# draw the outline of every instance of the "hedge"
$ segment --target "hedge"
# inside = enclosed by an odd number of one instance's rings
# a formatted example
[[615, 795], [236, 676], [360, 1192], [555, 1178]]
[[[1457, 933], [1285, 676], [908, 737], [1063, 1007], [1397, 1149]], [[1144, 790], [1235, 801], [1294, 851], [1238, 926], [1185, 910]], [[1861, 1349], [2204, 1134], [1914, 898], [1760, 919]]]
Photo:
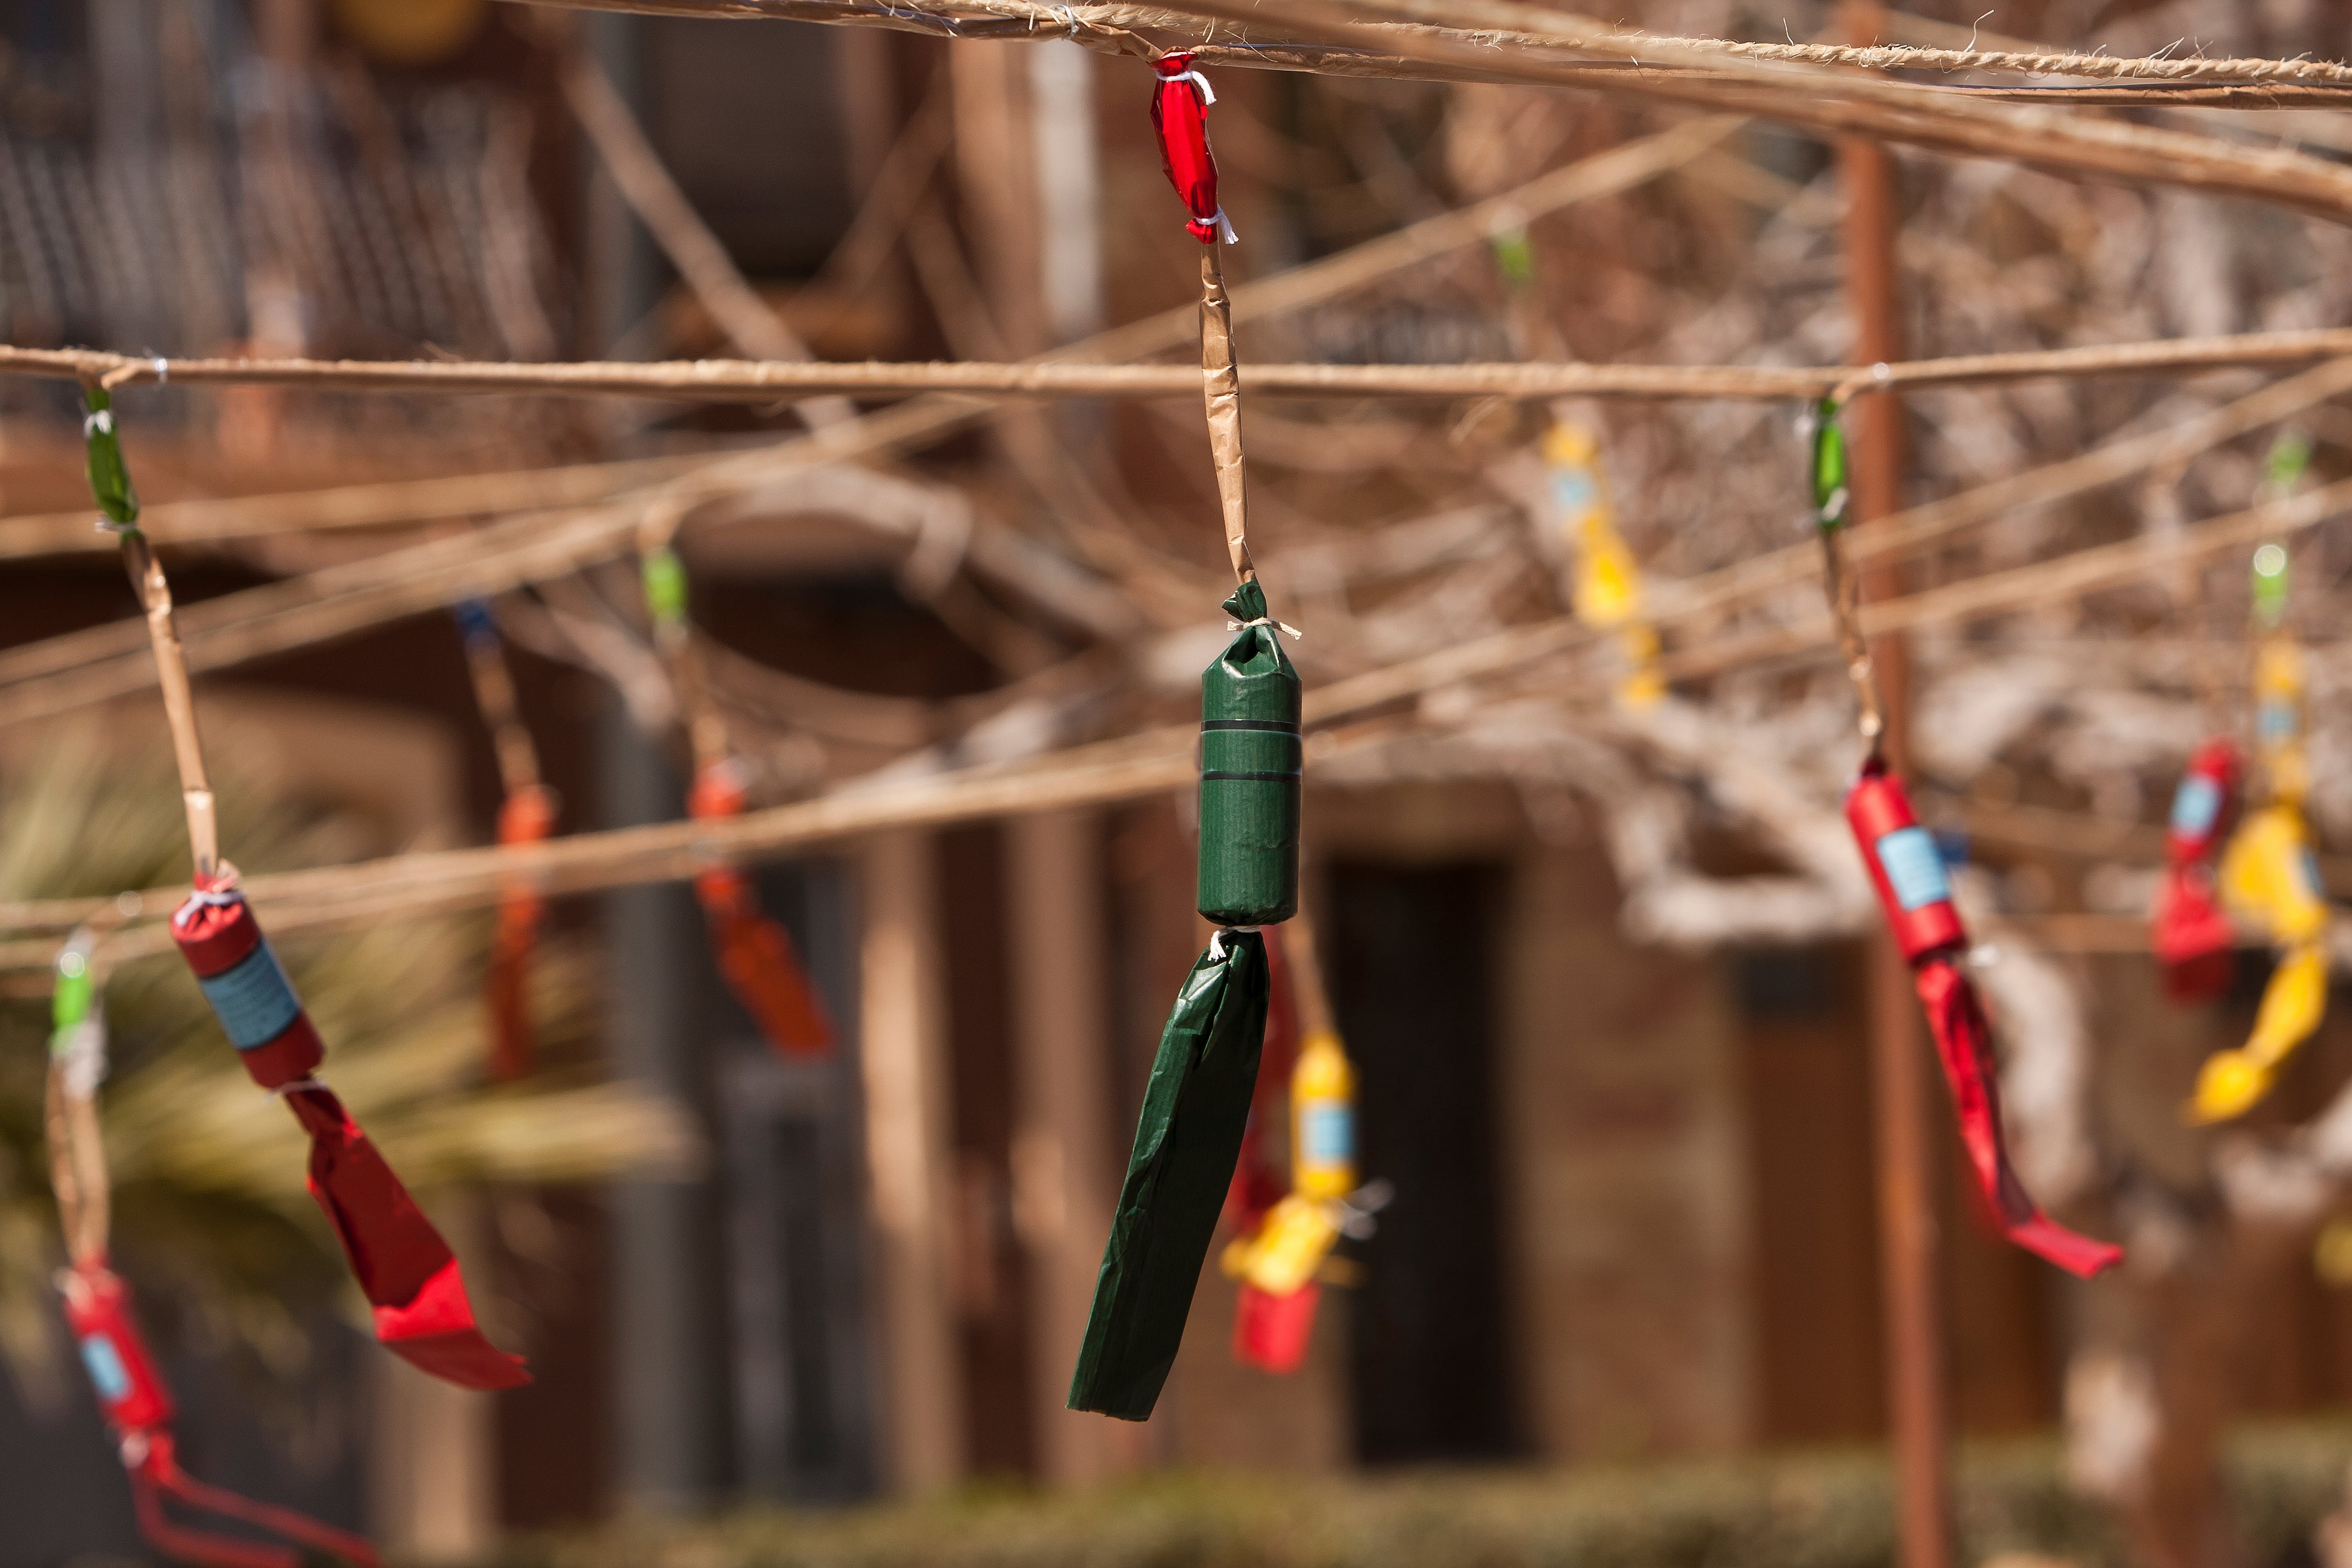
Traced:
[[[1071, 1495], [1039, 1495], [1007, 1487], [979, 1488], [923, 1503], [751, 1511], [687, 1524], [624, 1523], [583, 1532], [510, 1540], [485, 1568], [1883, 1568], [1894, 1559], [1893, 1495], [1883, 1455], [1858, 1450], [1633, 1466], [1382, 1471], [1291, 1481], [1261, 1476], [1164, 1473]], [[1960, 1460], [1956, 1490], [1962, 1564], [2021, 1552], [2104, 1568], [2128, 1568], [2128, 1557], [2105, 1515], [2065, 1487], [2054, 1441], [1971, 1446]], [[2246, 1564], [2306, 1563], [2312, 1527], [2340, 1502], [2352, 1450], [2352, 1426], [2310, 1424], [2248, 1428], [2230, 1443], [2224, 1470]]]

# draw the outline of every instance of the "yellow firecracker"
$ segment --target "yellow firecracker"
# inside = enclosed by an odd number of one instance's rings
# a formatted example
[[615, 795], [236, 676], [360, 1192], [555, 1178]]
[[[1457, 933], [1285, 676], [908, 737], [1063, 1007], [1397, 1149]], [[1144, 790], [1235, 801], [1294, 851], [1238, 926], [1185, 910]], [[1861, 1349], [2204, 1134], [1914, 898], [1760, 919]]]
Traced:
[[1302, 1043], [1293, 1071], [1291, 1088], [1291, 1142], [1294, 1192], [1310, 1199], [1342, 1200], [1356, 1188], [1354, 1106], [1355, 1073], [1335, 1032], [1318, 1029]]
[[2280, 954], [2245, 1046], [2214, 1055], [2203, 1064], [2187, 1115], [2192, 1122], [2215, 1122], [2240, 1116], [2268, 1094], [2285, 1058], [2316, 1030], [2326, 1010], [2328, 977], [2326, 939], [2330, 912], [2318, 876], [2312, 837], [2302, 808], [2311, 776], [2304, 742], [2305, 672], [2302, 649], [2282, 628], [2286, 574], [2286, 552], [2274, 543], [2257, 551], [2253, 571], [2257, 620], [2263, 632], [2255, 660], [2256, 741], [2270, 803], [2246, 816], [2224, 853], [2218, 877], [2223, 901], [2234, 918], [2268, 937]]
[[1572, 608], [1579, 620], [1598, 629], [1620, 628], [1620, 644], [1633, 669], [1619, 689], [1619, 700], [1632, 708], [1654, 704], [1664, 692], [1664, 682], [1657, 668], [1659, 643], [1654, 628], [1641, 619], [1643, 591], [1640, 565], [1617, 529], [1612, 507], [1600, 469], [1597, 440], [1589, 430], [1570, 423], [1555, 423], [1545, 438], [1543, 452], [1555, 520], [1574, 555]]

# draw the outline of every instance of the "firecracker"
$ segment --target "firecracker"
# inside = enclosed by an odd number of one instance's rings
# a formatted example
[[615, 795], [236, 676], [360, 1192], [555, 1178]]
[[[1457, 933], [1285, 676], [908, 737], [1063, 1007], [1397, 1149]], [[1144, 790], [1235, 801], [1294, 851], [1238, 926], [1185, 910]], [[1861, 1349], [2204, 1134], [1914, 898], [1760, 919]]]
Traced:
[[1234, 239], [1221, 210], [1203, 115], [1214, 94], [1184, 54], [1160, 58], [1151, 110], [1168, 174], [1189, 212], [1188, 231], [1203, 245], [1202, 345], [1205, 411], [1228, 550], [1239, 586], [1224, 603], [1234, 637], [1202, 674], [1196, 907], [1217, 929], [1184, 984], [1160, 1038], [1068, 1395], [1069, 1406], [1136, 1421], [1148, 1418], [1173, 1361], [1249, 1121], [1271, 992], [1263, 926], [1288, 920], [1297, 909], [1302, 690], [1249, 556], [1236, 367], [1217, 241]]
[[1223, 1270], [1239, 1280], [1233, 1352], [1244, 1363], [1283, 1375], [1298, 1370], [1307, 1351], [1327, 1264], [1341, 1237], [1366, 1237], [1384, 1196], [1358, 1185], [1355, 1147], [1354, 1071], [1337, 1031], [1317, 961], [1312, 931], [1301, 918], [1288, 925], [1278, 946], [1288, 956], [1303, 1034], [1288, 1072], [1290, 1169], [1288, 1190], [1236, 1236], [1220, 1258]]
[[2229, 989], [2234, 971], [2235, 931], [2218, 897], [2216, 867], [2235, 806], [2240, 766], [2237, 748], [2227, 737], [2213, 737], [2197, 748], [2175, 792], [2167, 833], [2168, 865], [2158, 887], [2152, 918], [2152, 945], [2162, 973], [2167, 994], [2178, 1003], [2207, 1001]]
[[1577, 424], [1559, 420], [1549, 427], [1542, 446], [1547, 490], [1554, 527], [1571, 561], [1571, 608], [1579, 621], [1598, 630], [1614, 631], [1627, 670], [1616, 689], [1619, 703], [1633, 710], [1652, 706], [1663, 697], [1665, 688], [1658, 668], [1660, 644], [1654, 628], [1643, 615], [1643, 579], [1639, 563], [1620, 531], [1600, 459], [1599, 443], [1591, 431]]
[[2302, 651], [2284, 625], [2289, 562], [2283, 547], [2272, 542], [2255, 552], [2252, 598], [2257, 636], [2254, 671], [2255, 753], [2267, 799], [2245, 816], [2222, 854], [2218, 880], [2224, 908], [2273, 945], [2277, 959], [2244, 1046], [2210, 1056], [2201, 1067], [2185, 1117], [2195, 1123], [2218, 1122], [2244, 1113], [2269, 1093], [2286, 1058], [2315, 1031], [2325, 1014], [2328, 974], [2326, 939], [2331, 912], [2321, 883], [2304, 806], [2311, 777], [2305, 739], [2305, 679]]
[[250, 1077], [284, 1102], [310, 1140], [307, 1182], [372, 1307], [379, 1342], [430, 1373], [474, 1389], [509, 1388], [530, 1381], [521, 1360], [494, 1347], [478, 1328], [456, 1257], [336, 1096], [317, 1078], [324, 1047], [239, 889], [237, 871], [219, 855], [214, 803], [167, 581], [142, 531], [107, 389], [87, 386], [85, 432], [90, 480], [109, 528], [119, 535], [127, 570], [145, 609], [181, 781], [194, 868], [192, 895], [172, 917], [173, 936]]
[[[201, 1568], [301, 1568], [320, 1553], [367, 1568], [376, 1568], [375, 1552], [366, 1541], [289, 1510], [257, 1502], [195, 1480], [178, 1464], [173, 1429], [174, 1405], [131, 1312], [128, 1288], [108, 1263], [110, 1184], [96, 1108], [97, 1091], [106, 1074], [106, 1036], [93, 940], [82, 930], [61, 949], [56, 963], [51, 1045], [44, 1117], [52, 1181], [69, 1261], [57, 1281], [69, 1331], [129, 1477], [137, 1521], [145, 1541], [163, 1556]], [[289, 1544], [280, 1545], [189, 1526], [165, 1511], [166, 1500], [187, 1510], [209, 1513], [268, 1531]]]
[[1990, 1215], [2012, 1243], [2070, 1272], [2087, 1279], [2122, 1259], [2120, 1247], [2080, 1235], [2052, 1221], [2029, 1196], [2008, 1155], [1990, 1027], [1973, 983], [1965, 972], [1969, 948], [1940, 847], [1916, 816], [1901, 780], [1889, 769], [1882, 752], [1884, 724], [1872, 661], [1860, 625], [1859, 587], [1844, 557], [1843, 535], [1848, 491], [1846, 458], [1837, 404], [1825, 399], [1817, 408], [1811, 466], [1815, 522], [1824, 552], [1825, 586], [1857, 704], [1858, 726], [1867, 747], [1865, 759], [1844, 800], [1844, 813], [1880, 902], [1890, 935], [1910, 969], [1953, 1100], [1961, 1142]]
[[[830, 1017], [784, 927], [761, 911], [748, 879], [733, 866], [714, 864], [698, 874], [695, 884], [722, 978], [774, 1051], [787, 1059], [819, 1057], [832, 1050], [835, 1036]], [[641, 542], [643, 590], [655, 637], [678, 696], [695, 769], [688, 795], [688, 814], [697, 821], [719, 823], [740, 815], [747, 802], [746, 774], [731, 749], [723, 718], [709, 694], [688, 615], [688, 594], [684, 564], [669, 542], [666, 525]]]
[[[553, 792], [542, 782], [536, 747], [520, 717], [503, 642], [487, 604], [469, 599], [456, 609], [478, 705], [492, 738], [503, 794], [496, 822], [498, 844], [506, 849], [542, 842], [552, 833], [559, 806]], [[530, 963], [546, 914], [546, 900], [537, 889], [525, 883], [504, 890], [499, 902], [486, 986], [486, 1002], [492, 1029], [488, 1075], [501, 1082], [520, 1078], [530, 1071], [536, 1058], [536, 1031], [529, 1005]]]

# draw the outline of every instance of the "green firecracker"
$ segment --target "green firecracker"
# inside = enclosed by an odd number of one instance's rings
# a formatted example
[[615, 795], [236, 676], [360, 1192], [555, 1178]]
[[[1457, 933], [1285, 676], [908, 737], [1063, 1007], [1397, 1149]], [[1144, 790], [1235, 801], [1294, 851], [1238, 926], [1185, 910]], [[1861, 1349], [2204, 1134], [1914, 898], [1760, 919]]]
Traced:
[[1197, 888], [1198, 912], [1219, 926], [1257, 926], [1287, 921], [1297, 910], [1301, 787], [1301, 681], [1268, 617], [1264, 592], [1255, 581], [1243, 584], [1223, 605], [1229, 615], [1244, 623], [1222, 654], [1203, 671]]
[[1237, 1162], [1256, 1078], [1271, 988], [1264, 940], [1257, 931], [1220, 931], [1188, 975], [1160, 1039], [1067, 1401], [1069, 1407], [1138, 1421], [1148, 1418], [1176, 1356], [1198, 1279]]
[[93, 493], [110, 524], [117, 528], [135, 527], [140, 516], [140, 505], [128, 469], [115, 425], [110, 392], [93, 384], [83, 389], [84, 427], [89, 480]]

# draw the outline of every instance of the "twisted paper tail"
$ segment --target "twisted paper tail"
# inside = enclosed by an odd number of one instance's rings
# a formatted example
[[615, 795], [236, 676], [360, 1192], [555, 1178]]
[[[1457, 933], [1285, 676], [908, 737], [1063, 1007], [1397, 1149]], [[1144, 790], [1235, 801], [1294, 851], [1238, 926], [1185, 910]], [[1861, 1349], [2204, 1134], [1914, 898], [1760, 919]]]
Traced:
[[495, 1349], [478, 1329], [453, 1253], [339, 1100], [310, 1076], [322, 1059], [322, 1045], [244, 899], [233, 891], [201, 888], [173, 919], [174, 937], [251, 1077], [283, 1098], [311, 1140], [308, 1184], [346, 1253], [352, 1272], [373, 1307], [378, 1341], [427, 1372], [466, 1387], [489, 1390], [530, 1382], [521, 1359]]
[[[545, 913], [545, 900], [533, 890], [520, 889], [507, 893], [499, 902], [486, 989], [493, 1038], [488, 1073], [496, 1081], [509, 1081], [529, 1074], [536, 1058], [535, 1028], [529, 1004], [530, 963]], [[506, 797], [498, 817], [499, 845], [508, 847], [541, 842], [549, 837], [554, 822], [554, 797], [542, 786], [529, 786]]]
[[2243, 1047], [2214, 1054], [2201, 1067], [2188, 1117], [2194, 1122], [2211, 1123], [2241, 1116], [2268, 1094], [2285, 1058], [2318, 1028], [2326, 1008], [2328, 967], [2324, 942], [2310, 940], [2291, 946], [2279, 962], [2265, 988], [2252, 1033]]
[[1257, 1075], [1269, 994], [1265, 942], [1255, 930], [1221, 930], [1192, 969], [1162, 1033], [1067, 1401], [1069, 1407], [1139, 1421], [1148, 1418], [1177, 1352], [1192, 1299], [1237, 1158]]
[[[143, 1537], [169, 1558], [207, 1568], [299, 1568], [311, 1552], [322, 1552], [360, 1568], [379, 1568], [380, 1561], [372, 1543], [358, 1535], [328, 1525], [295, 1510], [258, 1501], [196, 1480], [178, 1466], [169, 1433], [149, 1434], [149, 1456], [131, 1474], [134, 1504]], [[263, 1528], [295, 1544], [294, 1548], [274, 1547], [185, 1527], [171, 1520], [161, 1505], [165, 1495], [188, 1507]]]
[[1983, 1195], [2004, 1233], [2018, 1246], [2079, 1277], [2090, 1278], [2122, 1259], [2122, 1248], [2075, 1233], [2050, 1219], [2026, 1193], [2009, 1159], [2000, 1116], [1990, 1030], [1973, 986], [1947, 954], [1925, 959], [1915, 970], [1915, 984], [1926, 1013], [1954, 1100], [1961, 1138]]
[[289, 1090], [286, 1102], [312, 1141], [307, 1184], [342, 1245], [356, 1279], [371, 1305], [378, 1342], [425, 1372], [465, 1387], [492, 1391], [530, 1382], [522, 1359], [495, 1348], [478, 1328], [457, 1258], [383, 1157], [332, 1092], [320, 1086]]
[[[734, 872], [708, 873], [697, 880], [723, 977], [772, 1047], [785, 1058], [822, 1057], [834, 1049], [834, 1026], [783, 927], [754, 907], [749, 889]], [[719, 878], [732, 886], [714, 889], [709, 884]]]
[[[729, 987], [773, 1048], [786, 1058], [824, 1056], [834, 1048], [836, 1031], [784, 927], [761, 912], [746, 878], [733, 868], [715, 868], [698, 876], [694, 886], [711, 931], [716, 957]], [[739, 770], [723, 762], [700, 770], [688, 797], [689, 814], [698, 820], [720, 820], [739, 815], [747, 798]]]

